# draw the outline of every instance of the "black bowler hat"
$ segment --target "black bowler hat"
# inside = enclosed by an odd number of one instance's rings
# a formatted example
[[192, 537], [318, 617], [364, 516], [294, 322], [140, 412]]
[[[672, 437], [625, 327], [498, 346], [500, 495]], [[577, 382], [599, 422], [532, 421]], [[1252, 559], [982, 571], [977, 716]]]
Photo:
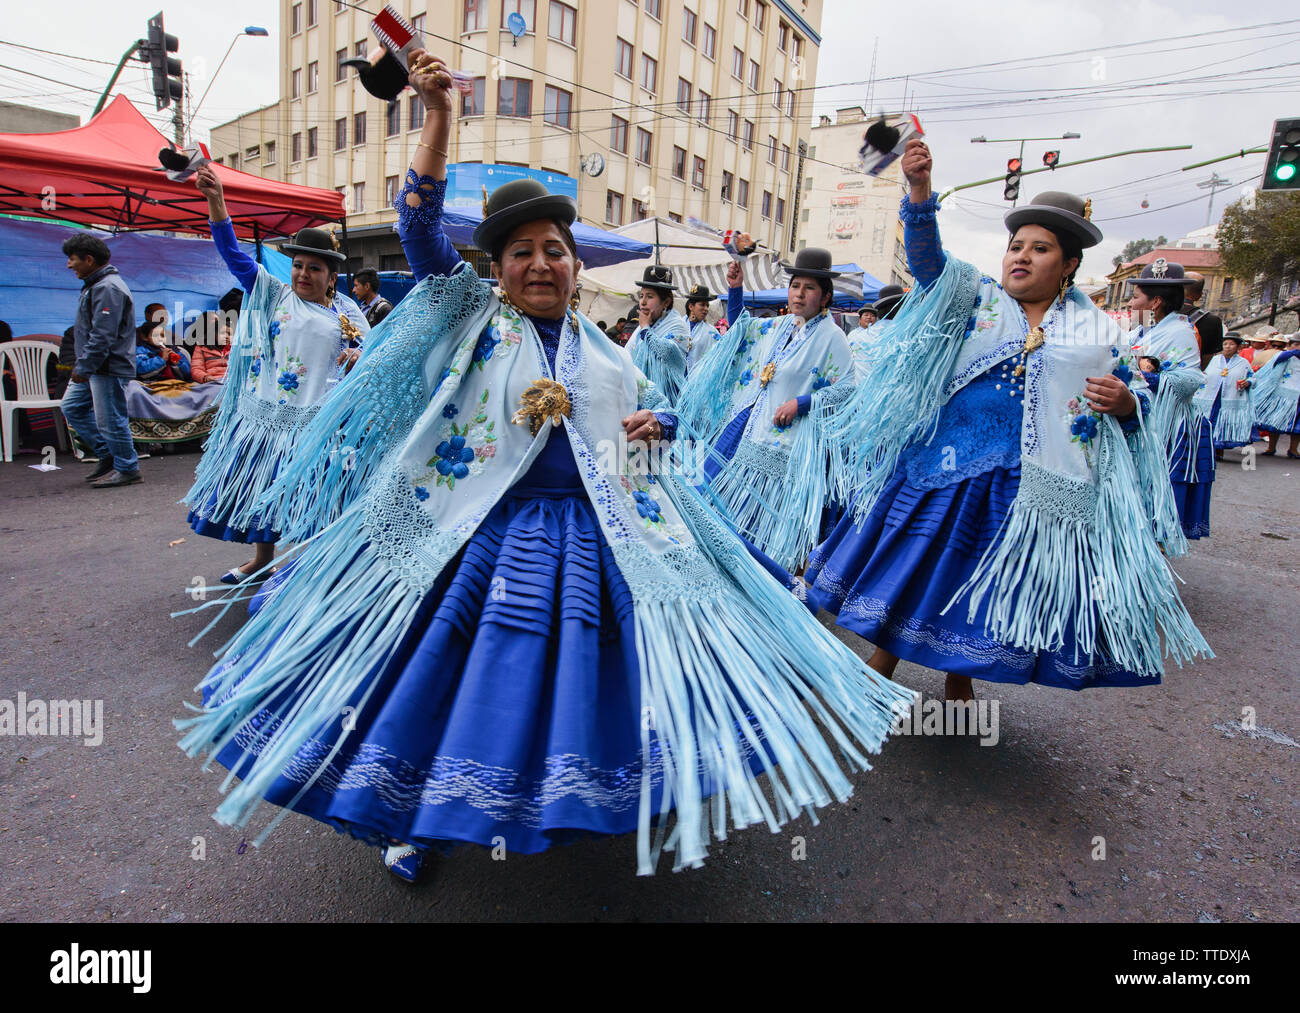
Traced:
[[341, 264], [346, 260], [346, 255], [337, 249], [333, 236], [326, 230], [315, 228], [303, 228], [296, 234], [292, 243], [283, 245], [280, 250], [287, 253], [304, 253]]
[[785, 271], [793, 276], [805, 276], [817, 279], [833, 279], [840, 276], [840, 272], [834, 271], [830, 252], [822, 248], [807, 247], [797, 253], [794, 264], [783, 262], [782, 266]]
[[645, 268], [639, 287], [658, 290], [671, 295], [674, 287], [671, 268], [661, 265], [651, 265]]
[[1080, 240], [1083, 249], [1097, 245], [1102, 240], [1102, 233], [1091, 221], [1091, 201], [1064, 192], [1050, 191], [1041, 194], [1030, 203], [1012, 210], [1005, 215], [1004, 220], [1007, 228], [1013, 235], [1022, 225], [1033, 224], [1065, 230]]
[[686, 294], [686, 304], [688, 305], [694, 302], [711, 302], [713, 299], [721, 297], [712, 294], [706, 286], [702, 284], [698, 284]]
[[894, 284], [882, 286], [877, 295], [877, 300], [870, 308], [880, 319], [884, 319], [902, 300], [907, 295], [902, 286]]
[[1185, 282], [1185, 274], [1183, 265], [1176, 262], [1170, 262], [1162, 257], [1143, 267], [1141, 275], [1133, 279], [1133, 283], [1144, 288], [1151, 287], [1182, 287]]
[[394, 101], [408, 84], [408, 73], [386, 47], [377, 52], [382, 54], [375, 61], [373, 53], [371, 58], [357, 58], [344, 61], [342, 66], [357, 68], [360, 81], [363, 87], [369, 94], [386, 101]]
[[520, 225], [542, 219], [548, 219], [561, 222], [566, 226], [571, 226], [577, 216], [577, 207], [573, 199], [563, 195], [552, 194], [537, 180], [527, 178], [509, 182], [497, 188], [486, 201], [484, 212], [484, 220], [474, 229], [473, 242], [478, 249], [490, 253], [499, 241]]

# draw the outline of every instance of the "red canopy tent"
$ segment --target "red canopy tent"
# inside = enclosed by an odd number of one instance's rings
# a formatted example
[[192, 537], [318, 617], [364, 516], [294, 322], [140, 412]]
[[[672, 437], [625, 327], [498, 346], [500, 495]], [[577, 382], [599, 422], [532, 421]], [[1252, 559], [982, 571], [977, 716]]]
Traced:
[[[157, 153], [170, 142], [121, 94], [87, 124], [71, 130], [39, 134], [0, 134], [0, 212], [57, 219], [121, 231], [160, 230], [209, 234], [207, 202], [191, 181], [174, 183], [162, 172]], [[254, 240], [289, 235], [304, 227], [345, 220], [344, 196], [335, 191], [270, 180], [221, 166], [214, 167], [224, 186], [226, 203], [238, 236]]]

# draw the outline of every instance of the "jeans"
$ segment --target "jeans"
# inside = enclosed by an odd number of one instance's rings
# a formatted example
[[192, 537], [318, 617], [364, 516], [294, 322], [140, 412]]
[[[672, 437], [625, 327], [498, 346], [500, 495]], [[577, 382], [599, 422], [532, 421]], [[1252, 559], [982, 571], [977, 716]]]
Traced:
[[119, 473], [129, 475], [138, 472], [138, 459], [130, 431], [126, 407], [125, 389], [129, 380], [109, 375], [95, 375], [80, 383], [69, 383], [62, 402], [62, 409], [65, 419], [101, 460], [111, 455], [115, 468]]

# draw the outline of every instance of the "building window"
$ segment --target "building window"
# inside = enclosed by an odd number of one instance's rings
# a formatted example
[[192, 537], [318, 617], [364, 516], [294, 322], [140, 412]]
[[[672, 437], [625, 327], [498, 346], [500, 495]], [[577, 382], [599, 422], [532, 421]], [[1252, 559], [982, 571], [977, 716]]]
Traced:
[[777, 45], [778, 50], [783, 53], [787, 51], [789, 39], [789, 27], [784, 21], [780, 21], [778, 30]]
[[307, 0], [307, 26], [311, 27], [316, 25], [318, 20], [318, 0]]
[[657, 61], [643, 52], [641, 74], [641, 86], [651, 94], [655, 94], [657, 90]]
[[302, 30], [302, 3], [294, 3], [291, 9], [291, 35], [298, 35]]
[[786, 93], [785, 98], [785, 106], [784, 111], [786, 116], [793, 118], [795, 114], [796, 95], [793, 89], [789, 89]]
[[412, 15], [411, 22], [415, 34], [424, 35], [427, 15], [424, 13], [416, 15]]
[[754, 135], [754, 122], [745, 119], [742, 134], [742, 145], [744, 150], [749, 151], [753, 149]]
[[769, 135], [767, 147], [767, 161], [771, 164], [776, 164], [777, 140], [775, 136]]
[[531, 80], [503, 77], [499, 82], [498, 115], [510, 117], [529, 117], [531, 113]]
[[692, 93], [692, 87], [690, 83], [683, 78], [679, 78], [677, 93], [677, 104], [678, 110], [684, 114], [689, 115], [691, 111]]
[[725, 202], [731, 202], [734, 188], [734, 175], [729, 171], [724, 170], [722, 174], [722, 183], [720, 193], [721, 199]]
[[707, 125], [711, 117], [711, 97], [708, 93], [701, 90], [698, 94], [699, 112], [699, 118], [700, 122]]
[[353, 145], [364, 145], [366, 142], [366, 113], [363, 111], [354, 114], [353, 121]]
[[637, 134], [635, 159], [639, 162], [648, 166], [651, 162], [653, 141], [653, 135], [648, 131], [642, 128], [638, 127]]
[[701, 50], [704, 56], [711, 61], [715, 59], [716, 49], [716, 30], [708, 24], [704, 24], [703, 29]]
[[247, 148], [245, 152], [245, 163], [257, 161], [260, 153], [260, 146], [256, 145]]
[[749, 0], [738, 0], [738, 12], [740, 17], [747, 19], [749, 11]]
[[679, 224], [683, 222], [683, 219], [682, 215], [674, 212], [669, 212], [668, 217], [671, 222], [679, 223]]
[[229, 157], [229, 167], [237, 171], [239, 167], [239, 157], [238, 153], [231, 153]]
[[657, 20], [662, 21], [662, 0], [645, 0], [645, 7], [646, 13]]
[[761, 0], [757, 0], [755, 5], [754, 20], [755, 27], [760, 33], [764, 31], [765, 27], [765, 19], [767, 11], [767, 4]]
[[621, 38], [616, 37], [615, 72], [631, 81], [633, 69], [633, 46]]
[[791, 151], [789, 145], [781, 145], [781, 170], [788, 173], [790, 169]]
[[1234, 286], [1234, 278], [1225, 276], [1222, 281], [1221, 300], [1228, 300], [1232, 298]]
[[335, 120], [335, 136], [334, 151], [340, 151], [346, 148], [347, 144], [347, 121], [346, 117], [340, 117]]
[[363, 213], [365, 210], [365, 182], [353, 183], [352, 190], [352, 213]]
[[416, 130], [422, 128], [425, 116], [425, 110], [421, 100], [418, 96], [413, 96], [408, 99], [408, 130]]
[[549, 37], [565, 43], [571, 46], [576, 46], [576, 24], [577, 10], [555, 0], [551, 0], [549, 10]]
[[632, 204], [632, 220], [637, 221], [644, 220], [649, 217], [648, 212], [647, 205], [639, 199], [633, 199]]
[[566, 128], [571, 128], [571, 108], [572, 96], [570, 92], [549, 85], [545, 87], [544, 100], [544, 120], [555, 125]]
[[464, 0], [463, 32], [470, 32], [484, 29], [486, 24], [486, 14], [487, 0]]
[[302, 70], [299, 68], [291, 71], [291, 99], [299, 99], [301, 95], [302, 75]]
[[692, 176], [692, 184], [701, 189], [705, 188], [706, 166], [705, 159], [699, 156], [694, 156]]
[[748, 208], [749, 204], [749, 181], [742, 179], [738, 180], [737, 199], [737, 204], [743, 208]]
[[755, 61], [751, 60], [749, 63], [748, 80], [747, 82], [749, 89], [756, 92], [759, 88], [760, 72], [759, 64]]
[[[367, 55], [367, 46], [365, 40], [354, 43], [354, 58], [359, 59], [366, 59]], [[359, 76], [359, 69], [354, 66], [353, 71], [353, 76]]]
[[485, 115], [485, 99], [486, 77], [474, 77], [472, 91], [461, 94], [461, 116], [464, 117]]
[[683, 27], [682, 36], [683, 40], [693, 47], [696, 45], [697, 17], [695, 13], [688, 9], [683, 9]]
[[395, 203], [400, 189], [399, 184], [400, 177], [395, 175], [385, 177], [385, 206], [391, 208]]
[[294, 132], [291, 138], [291, 162], [294, 163], [300, 162], [302, 158], [302, 136], [301, 132]]
[[784, 88], [780, 79], [773, 79], [772, 103], [774, 108], [780, 109]]
[[610, 146], [612, 150], [623, 154], [627, 154], [628, 134], [628, 121], [615, 115], [612, 117]]
[[776, 213], [775, 220], [778, 225], [783, 225], [785, 218], [785, 200], [782, 198], [778, 198], [776, 202]]
[[397, 135], [400, 131], [400, 104], [396, 101], [387, 103], [385, 114], [385, 136], [392, 136]]
[[794, 36], [794, 52], [796, 60], [801, 60], [803, 56], [803, 48], [804, 40], [796, 33]]
[[335, 82], [337, 83], [346, 79], [348, 68], [344, 66], [345, 61], [349, 59], [349, 53], [346, 46], [336, 51], [336, 63]]
[[319, 78], [319, 70], [317, 61], [312, 61], [307, 66], [307, 94], [313, 94], [318, 90]]
[[744, 55], [741, 49], [733, 47], [731, 75], [738, 80], [743, 80], [744, 62]]
[[734, 142], [738, 140], [739, 128], [739, 115], [733, 110], [728, 110], [726, 131], [729, 139]]
[[685, 178], [687, 153], [684, 149], [678, 146], [674, 146], [673, 150], [672, 171], [673, 178], [684, 180]]
[[307, 155], [308, 159], [317, 157], [318, 151], [318, 128], [312, 127], [307, 130]]
[[507, 21], [511, 13], [518, 13], [524, 18], [528, 32], [534, 31], [535, 15], [535, 0], [503, 0], [502, 8], [501, 27], [508, 28]]
[[264, 145], [264, 165], [274, 165], [276, 158], [276, 145], [274, 141], [267, 141]]
[[768, 219], [771, 217], [772, 205], [772, 195], [770, 191], [764, 190], [762, 195], [761, 210], [761, 218]]
[[618, 225], [622, 225], [623, 209], [623, 196], [611, 190], [607, 190], [607, 195], [605, 219], [607, 223]]

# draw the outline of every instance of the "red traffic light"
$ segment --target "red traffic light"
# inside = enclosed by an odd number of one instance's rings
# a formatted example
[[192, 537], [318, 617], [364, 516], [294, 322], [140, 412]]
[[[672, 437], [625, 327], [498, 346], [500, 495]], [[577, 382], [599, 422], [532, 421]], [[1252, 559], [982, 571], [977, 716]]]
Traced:
[[1017, 157], [1007, 159], [1007, 171], [1010, 173], [1020, 172], [1022, 165], [1021, 159]]
[[1060, 153], [1059, 150], [1046, 151], [1043, 157], [1043, 165], [1053, 170], [1058, 165]]

